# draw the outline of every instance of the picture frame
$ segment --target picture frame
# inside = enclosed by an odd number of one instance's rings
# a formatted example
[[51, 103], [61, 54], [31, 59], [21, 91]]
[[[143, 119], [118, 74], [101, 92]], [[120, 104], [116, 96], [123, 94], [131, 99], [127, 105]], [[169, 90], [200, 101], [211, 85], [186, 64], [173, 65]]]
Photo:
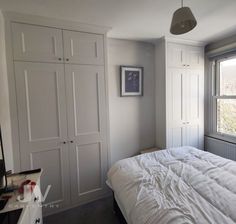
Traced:
[[122, 65], [121, 67], [120, 65], [120, 85], [121, 83], [120, 93], [121, 97], [130, 96], [143, 96], [143, 71], [144, 71], [143, 67], [135, 66], [126, 66]]

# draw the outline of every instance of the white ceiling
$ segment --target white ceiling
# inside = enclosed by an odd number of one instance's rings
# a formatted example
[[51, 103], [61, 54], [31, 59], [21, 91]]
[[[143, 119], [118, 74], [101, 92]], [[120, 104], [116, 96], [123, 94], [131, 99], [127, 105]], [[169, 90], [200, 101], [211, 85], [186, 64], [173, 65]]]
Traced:
[[[0, 0], [0, 9], [5, 10], [14, 11], [38, 15], [63, 19], [73, 20], [85, 23], [109, 26], [113, 29], [108, 33], [109, 37], [142, 40], [151, 40], [156, 39], [162, 36], [175, 37], [169, 33], [169, 29], [173, 12], [180, 6], [180, 0]], [[180, 38], [198, 41], [203, 41], [207, 43], [236, 33], [236, 0], [185, 0], [184, 4], [192, 9], [198, 22], [197, 28], [185, 35], [177, 36]]]

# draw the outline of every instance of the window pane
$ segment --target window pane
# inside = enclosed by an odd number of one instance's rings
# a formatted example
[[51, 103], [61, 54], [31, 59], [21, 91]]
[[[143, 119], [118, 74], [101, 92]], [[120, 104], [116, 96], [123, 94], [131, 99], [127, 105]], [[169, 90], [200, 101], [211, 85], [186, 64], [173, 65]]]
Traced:
[[236, 99], [218, 99], [217, 102], [217, 132], [218, 132], [231, 135], [236, 135]]
[[234, 59], [230, 59], [220, 62], [220, 95], [236, 95], [236, 58], [232, 58]]

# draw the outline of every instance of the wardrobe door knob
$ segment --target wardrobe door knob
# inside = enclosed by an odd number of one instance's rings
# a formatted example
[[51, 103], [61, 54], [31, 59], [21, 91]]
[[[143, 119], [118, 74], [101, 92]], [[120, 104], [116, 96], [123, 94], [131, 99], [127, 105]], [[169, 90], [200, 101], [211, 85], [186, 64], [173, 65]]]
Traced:
[[63, 60], [61, 59], [63, 58], [58, 58], [59, 61]]
[[66, 61], [69, 61], [69, 58], [66, 58]]

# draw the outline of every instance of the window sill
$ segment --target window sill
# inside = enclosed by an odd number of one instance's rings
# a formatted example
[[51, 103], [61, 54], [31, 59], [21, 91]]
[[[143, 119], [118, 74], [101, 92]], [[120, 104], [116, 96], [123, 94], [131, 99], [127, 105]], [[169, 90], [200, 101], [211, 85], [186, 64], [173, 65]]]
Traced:
[[236, 135], [235, 137], [233, 136], [221, 134], [216, 133], [212, 133], [210, 134], [206, 134], [205, 137], [215, 138], [215, 139], [224, 141], [232, 144], [236, 144]]

